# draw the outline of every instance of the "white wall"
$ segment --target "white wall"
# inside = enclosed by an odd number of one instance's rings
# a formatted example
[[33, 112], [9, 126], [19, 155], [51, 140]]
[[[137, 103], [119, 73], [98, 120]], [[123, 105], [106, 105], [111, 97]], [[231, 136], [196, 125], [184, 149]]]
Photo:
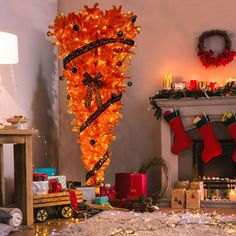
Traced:
[[[153, 111], [148, 111], [149, 102], [148, 98], [154, 94], [156, 89], [161, 88], [163, 75], [171, 71], [176, 78], [188, 81], [193, 78], [199, 80], [207, 81], [216, 80], [223, 83], [228, 77], [232, 76], [236, 77], [236, 60], [227, 66], [214, 69], [210, 69], [206, 70], [201, 64], [197, 54], [197, 37], [204, 31], [214, 29], [222, 29], [235, 34], [236, 30], [235, 12], [236, 4], [235, 0], [206, 0], [202, 1], [196, 0], [113, 0], [94, 1], [90, 0], [59, 0], [59, 12], [66, 14], [77, 11], [85, 5], [92, 6], [95, 2], [99, 2], [102, 9], [108, 9], [114, 5], [123, 5], [123, 11], [126, 12], [130, 10], [137, 14], [137, 24], [141, 26], [141, 33], [136, 40], [138, 47], [136, 50], [136, 54], [132, 59], [132, 64], [129, 69], [129, 73], [134, 83], [132, 87], [127, 89], [127, 93], [122, 97], [124, 105], [123, 111], [124, 117], [116, 127], [116, 133], [117, 139], [111, 146], [111, 150], [113, 154], [110, 167], [105, 171], [106, 175], [105, 182], [114, 183], [114, 177], [116, 172], [129, 172], [138, 171], [142, 163], [152, 158], [158, 154], [158, 123], [153, 116]], [[60, 85], [59, 93], [61, 98], [59, 115], [61, 131], [60, 139], [61, 151], [61, 171], [71, 179], [84, 180], [85, 172], [81, 164], [79, 146], [75, 141], [75, 137], [72, 133], [69, 123], [71, 118], [66, 112], [66, 95], [64, 81]], [[233, 46], [236, 50], [236, 37], [233, 37]], [[153, 176], [153, 182], [158, 179]]]
[[[45, 147], [43, 139], [34, 137], [33, 158], [35, 167], [46, 166], [58, 166], [58, 94], [57, 64], [56, 55], [50, 41], [47, 37], [48, 26], [54, 19], [57, 14], [58, 6], [58, 0], [52, 0], [43, 1], [37, 0], [26, 0], [22, 1], [14, 0], [7, 0], [9, 1], [0, 0], [0, 31], [5, 31], [18, 35], [19, 59], [19, 63], [13, 66], [5, 65], [0, 65], [0, 73], [2, 80], [2, 103], [0, 106], [0, 113], [4, 123], [6, 118], [12, 115], [24, 115], [32, 119], [31, 126], [39, 130], [39, 134], [45, 137], [47, 141], [48, 156], [45, 158]], [[12, 191], [13, 168], [11, 152], [9, 148], [5, 148], [5, 173], [7, 184], [7, 193]], [[14, 73], [14, 79], [13, 81], [12, 68]], [[12, 82], [15, 81], [16, 87]]]

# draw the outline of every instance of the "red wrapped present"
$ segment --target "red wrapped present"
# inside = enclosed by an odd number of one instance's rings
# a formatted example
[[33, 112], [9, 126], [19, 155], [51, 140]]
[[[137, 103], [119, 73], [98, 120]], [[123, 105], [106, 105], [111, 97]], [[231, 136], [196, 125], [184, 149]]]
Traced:
[[114, 200], [116, 197], [116, 192], [114, 186], [106, 185], [104, 186], [106, 187], [101, 187], [100, 190], [100, 196], [108, 196], [109, 201]]
[[115, 176], [115, 182], [116, 198], [119, 199], [132, 199], [137, 198], [143, 195], [143, 196], [147, 196], [147, 176], [146, 174], [132, 173], [117, 173]]

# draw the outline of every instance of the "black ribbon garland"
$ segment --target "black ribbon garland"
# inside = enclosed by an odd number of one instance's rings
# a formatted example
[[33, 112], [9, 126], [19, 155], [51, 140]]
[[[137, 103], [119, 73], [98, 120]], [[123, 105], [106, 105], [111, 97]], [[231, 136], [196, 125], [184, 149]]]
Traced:
[[102, 78], [102, 74], [99, 72], [93, 79], [93, 77], [88, 74], [90, 73], [85, 72], [83, 75], [84, 78], [83, 83], [85, 86], [89, 86], [87, 88], [85, 100], [85, 106], [88, 110], [91, 106], [92, 96], [92, 92], [94, 92], [95, 96], [95, 101], [99, 109], [102, 105], [102, 101], [101, 96], [99, 90], [99, 89], [103, 84], [101, 80], [100, 82], [100, 78]]
[[94, 175], [95, 175], [96, 171], [98, 171], [101, 167], [106, 161], [110, 156], [108, 150], [103, 156], [93, 167], [88, 173], [87, 171], [86, 177], [86, 181]]
[[91, 115], [89, 117], [81, 127], [80, 126], [79, 134], [84, 130], [99, 116], [112, 104], [120, 100], [121, 100], [122, 94], [122, 93], [118, 95], [114, 94], [112, 96], [106, 103], [102, 104], [103, 105], [99, 108]]
[[134, 40], [125, 38], [105, 38], [98, 40], [85, 45], [69, 53], [63, 60], [63, 65], [65, 69], [67, 64], [74, 59], [79, 56], [95, 48], [109, 43], [113, 43], [117, 42], [125, 44], [132, 46], [134, 45]]

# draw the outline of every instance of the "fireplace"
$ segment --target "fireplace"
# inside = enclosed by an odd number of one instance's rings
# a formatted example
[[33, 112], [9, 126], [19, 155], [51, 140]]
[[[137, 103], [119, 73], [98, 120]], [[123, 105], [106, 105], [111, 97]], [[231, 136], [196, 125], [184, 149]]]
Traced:
[[[170, 198], [170, 190], [178, 180], [184, 180], [188, 179], [190, 180], [194, 177], [208, 175], [212, 177], [220, 177], [221, 173], [226, 178], [236, 178], [235, 168], [235, 164], [230, 161], [231, 152], [236, 148], [235, 144], [226, 130], [221, 123], [221, 120], [224, 113], [234, 111], [236, 104], [236, 97], [211, 97], [209, 98], [200, 98], [196, 99], [188, 98], [178, 99], [180, 100], [172, 99], [158, 99], [157, 103], [161, 108], [163, 112], [174, 108], [179, 110], [185, 130], [187, 130], [194, 141], [194, 145], [183, 152], [178, 156], [171, 153], [172, 138], [172, 134], [168, 125], [163, 119], [159, 121], [160, 127], [160, 151], [159, 155], [164, 159], [167, 165], [169, 173], [169, 186], [165, 196], [166, 198]], [[223, 153], [221, 157], [217, 157], [213, 159], [207, 164], [202, 163], [199, 158], [203, 145], [202, 141], [196, 129], [193, 124], [193, 121], [196, 116], [204, 113], [209, 116], [209, 117], [214, 124], [214, 128], [217, 138], [222, 141], [222, 143], [227, 154]], [[227, 169], [222, 170], [220, 165], [229, 165]], [[211, 172], [211, 163], [214, 167], [214, 172]], [[226, 159], [225, 155], [229, 156]]]
[[215, 178], [224, 179], [234, 179], [236, 175], [236, 163], [232, 161], [232, 155], [236, 147], [235, 146], [235, 142], [232, 140], [219, 140], [221, 144], [223, 151], [222, 155], [219, 156], [214, 158], [209, 162], [205, 163], [201, 161], [201, 154], [203, 150], [204, 146], [203, 142], [200, 140], [195, 140], [194, 143], [192, 150], [193, 152], [192, 159], [193, 157], [193, 168], [192, 175], [193, 179], [205, 179], [209, 178], [217, 179]]

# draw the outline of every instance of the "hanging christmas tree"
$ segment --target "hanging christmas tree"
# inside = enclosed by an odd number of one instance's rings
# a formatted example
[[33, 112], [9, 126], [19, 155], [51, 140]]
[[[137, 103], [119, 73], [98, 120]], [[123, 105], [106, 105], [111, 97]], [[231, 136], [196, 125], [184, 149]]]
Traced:
[[59, 47], [58, 57], [63, 60], [64, 71], [63, 76], [66, 80], [66, 86], [68, 94], [68, 112], [74, 115], [75, 119], [70, 123], [74, 126], [72, 130], [77, 134], [77, 140], [80, 144], [82, 155], [82, 162], [87, 171], [86, 180], [86, 184], [97, 187], [97, 192], [104, 179], [104, 171], [110, 163], [111, 153], [108, 149], [111, 142], [115, 137], [113, 131], [114, 127], [122, 116], [120, 110], [122, 106], [121, 99], [122, 95], [125, 91], [127, 75], [125, 76], [133, 52], [131, 50], [134, 46], [133, 39], [139, 31], [139, 27], [135, 26], [136, 16], [131, 12], [125, 13], [121, 13], [121, 6], [118, 8], [114, 6], [111, 10], [102, 11], [96, 3], [92, 9], [86, 6], [78, 13], [70, 13], [67, 17], [62, 14], [56, 17], [53, 25], [49, 26], [48, 36], [52, 36], [55, 40], [53, 44]]

